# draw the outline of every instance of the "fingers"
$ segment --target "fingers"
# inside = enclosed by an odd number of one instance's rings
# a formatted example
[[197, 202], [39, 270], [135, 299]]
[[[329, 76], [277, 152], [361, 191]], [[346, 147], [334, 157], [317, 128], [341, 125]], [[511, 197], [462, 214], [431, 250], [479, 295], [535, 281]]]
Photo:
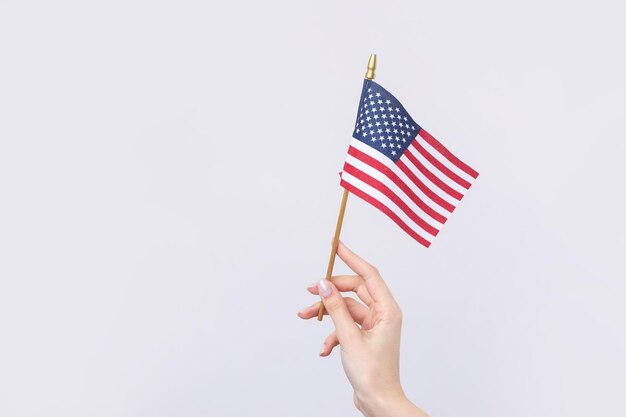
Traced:
[[343, 298], [331, 281], [323, 279], [318, 282], [318, 290], [325, 307], [335, 326], [338, 340], [346, 347], [358, 342], [361, 338], [360, 330], [351, 315], [347, 305]]
[[[320, 303], [322, 302], [317, 302], [305, 308], [304, 308], [297, 313], [298, 317], [302, 318], [303, 319], [309, 319], [315, 317], [317, 317], [319, 309]], [[325, 310], [324, 315], [327, 315], [327, 312]]]
[[[361, 325], [362, 325], [366, 317], [368, 312], [368, 308], [352, 298], [348, 297], [344, 297], [344, 300], [351, 316], [352, 316], [353, 321]], [[298, 316], [303, 319], [309, 319], [315, 317], [317, 317], [319, 309], [320, 301], [309, 306], [304, 308], [298, 312]], [[328, 315], [327, 311], [325, 311], [324, 315]]]
[[349, 297], [345, 297], [344, 300], [348, 308], [349, 312], [352, 317], [354, 321], [360, 325], [362, 325], [367, 316], [369, 309], [354, 299]]
[[[355, 292], [360, 300], [368, 306], [371, 307], [373, 300], [366, 287], [364, 280], [359, 276], [338, 275], [340, 276], [334, 276], [330, 279], [340, 292], [344, 292], [348, 291]], [[317, 284], [313, 284], [306, 289], [313, 294], [318, 295]]]
[[387, 286], [375, 267], [372, 266], [348, 248], [340, 241], [337, 250], [337, 255], [357, 274], [362, 277], [364, 281], [369, 294], [374, 301], [382, 303], [384, 305], [394, 305], [395, 301]]
[[333, 331], [325, 340], [323, 344], [322, 348], [320, 352], [320, 356], [324, 357], [329, 356], [335, 346], [339, 345], [339, 341], [336, 334], [336, 331]]

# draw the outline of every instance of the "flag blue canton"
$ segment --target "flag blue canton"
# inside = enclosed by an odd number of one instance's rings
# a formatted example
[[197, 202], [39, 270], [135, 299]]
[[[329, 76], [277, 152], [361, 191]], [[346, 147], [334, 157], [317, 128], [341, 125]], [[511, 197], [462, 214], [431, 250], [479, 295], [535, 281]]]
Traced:
[[418, 134], [421, 128], [411, 117], [398, 100], [390, 93], [374, 81], [365, 79], [364, 83], [353, 137], [379, 151], [395, 162], [400, 158], [412, 141]]

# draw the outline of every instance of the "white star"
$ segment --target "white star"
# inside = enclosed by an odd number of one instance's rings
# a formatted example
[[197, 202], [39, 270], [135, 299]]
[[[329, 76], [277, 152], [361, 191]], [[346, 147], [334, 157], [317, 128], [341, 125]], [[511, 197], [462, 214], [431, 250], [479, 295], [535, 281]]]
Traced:
[[379, 110], [382, 112], [385, 110], [384, 107], [380, 106], [382, 107], [379, 107]]
[[372, 120], [370, 119], [372, 118], [368, 116], [366, 119], [368, 121]]
[[368, 128], [371, 128], [372, 127], [372, 123], [368, 123]]
[[379, 111], [374, 107], [370, 110], [375, 113], [375, 112]]
[[383, 102], [383, 101], [379, 99], [377, 102], [378, 104], [382, 104]]
[[407, 117], [405, 116], [402, 118], [406, 121], [408, 121]]
[[372, 89], [370, 88], [368, 88], [368, 92], [371, 92]]
[[379, 134], [383, 132], [383, 130], [382, 129], [378, 129], [377, 132], [378, 134], [379, 132]]
[[399, 112], [400, 110], [397, 106], [395, 109], [396, 112]]
[[382, 143], [381, 147], [384, 148], [386, 148], [388, 146], [384, 143]]
[[381, 118], [382, 117], [384, 119], [388, 118], [387, 117], [386, 114], [382, 114]]
[[392, 155], [396, 156], [394, 155], [396, 155], [396, 151], [392, 151], [392, 153], [391, 151]]
[[377, 92], [376, 95], [376, 97], [380, 97], [381, 96], [380, 92]]
[[[363, 137], [367, 136], [367, 132], [364, 131], [362, 134]], [[357, 131], [358, 133], [358, 130]]]
[[371, 141], [374, 142], [376, 141], [376, 138], [374, 137], [372, 137]]
[[374, 119], [378, 119], [380, 117], [376, 114], [372, 117], [374, 117]]
[[388, 99], [384, 102], [387, 104], [390, 104], [391, 102], [392, 101]]

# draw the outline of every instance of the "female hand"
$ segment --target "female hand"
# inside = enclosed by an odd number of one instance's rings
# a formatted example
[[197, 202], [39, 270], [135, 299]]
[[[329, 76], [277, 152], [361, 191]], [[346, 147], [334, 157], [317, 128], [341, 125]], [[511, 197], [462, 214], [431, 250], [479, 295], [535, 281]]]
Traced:
[[[332, 318], [335, 329], [325, 340], [319, 356], [329, 356], [335, 346], [340, 345], [342, 363], [346, 374], [354, 390], [354, 404], [367, 417], [400, 416], [427, 416], [407, 399], [401, 387], [399, 375], [399, 354], [402, 312], [376, 268], [366, 262], [340, 242], [336, 253], [357, 275], [351, 276], [343, 275], [331, 277], [333, 282], [323, 279], [307, 288], [313, 294], [320, 295], [327, 313]], [[304, 319], [317, 317], [320, 301], [298, 312], [298, 316]], [[356, 293], [362, 304], [350, 297], [342, 297], [339, 291]]]

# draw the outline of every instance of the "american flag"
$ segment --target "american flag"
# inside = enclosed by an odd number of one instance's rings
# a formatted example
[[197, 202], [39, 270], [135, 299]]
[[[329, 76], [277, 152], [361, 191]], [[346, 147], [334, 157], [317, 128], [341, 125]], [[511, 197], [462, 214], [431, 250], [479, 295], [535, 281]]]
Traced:
[[422, 245], [429, 247], [432, 241], [464, 195], [478, 176], [477, 172], [454, 155], [435, 138], [418, 125], [395, 97], [374, 81], [366, 79], [363, 86], [355, 129], [341, 175], [341, 186], [379, 209]]

